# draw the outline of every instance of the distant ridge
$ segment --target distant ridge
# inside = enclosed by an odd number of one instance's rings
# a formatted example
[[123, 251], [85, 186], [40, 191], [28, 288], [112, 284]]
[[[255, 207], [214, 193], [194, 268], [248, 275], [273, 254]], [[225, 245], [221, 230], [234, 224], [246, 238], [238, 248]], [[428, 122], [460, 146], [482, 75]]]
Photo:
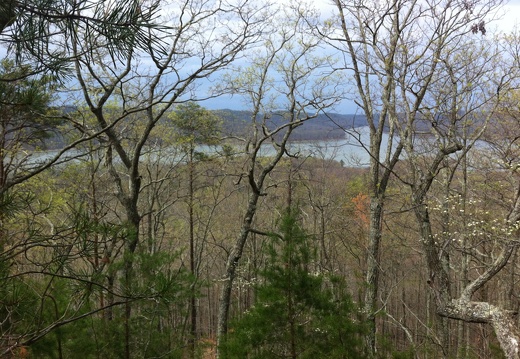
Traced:
[[[305, 122], [303, 125], [295, 129], [291, 136], [291, 141], [317, 141], [336, 140], [345, 138], [345, 130], [366, 126], [367, 124], [366, 117], [363, 115], [330, 113], [319, 113], [317, 117]], [[223, 135], [230, 136], [247, 137], [251, 129], [252, 112], [244, 110], [219, 109], [217, 110], [210, 110], [221, 118], [223, 123]], [[66, 144], [60, 133], [56, 132], [52, 132], [44, 144], [44, 149], [56, 149], [61, 148]], [[269, 127], [273, 128], [284, 123], [283, 112], [273, 113], [267, 123]], [[69, 115], [78, 109], [73, 106], [64, 106], [57, 109], [65, 115]]]
[[[345, 137], [345, 129], [367, 126], [366, 116], [362, 115], [346, 114], [328, 113], [326, 114], [320, 114], [315, 118], [306, 122], [295, 130], [291, 136], [291, 141], [304, 141], [327, 140], [341, 139]], [[252, 116], [252, 112], [240, 110], [220, 109], [222, 110], [212, 110], [223, 120], [223, 131], [225, 135], [245, 136], [250, 128]], [[283, 124], [283, 112], [273, 114], [267, 122], [268, 126], [273, 127]]]

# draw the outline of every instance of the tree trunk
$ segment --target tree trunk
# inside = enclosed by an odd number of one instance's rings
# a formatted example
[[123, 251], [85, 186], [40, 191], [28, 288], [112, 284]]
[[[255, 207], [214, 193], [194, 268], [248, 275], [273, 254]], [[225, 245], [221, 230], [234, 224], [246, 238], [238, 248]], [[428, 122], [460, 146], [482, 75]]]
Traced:
[[458, 299], [451, 298], [448, 274], [442, 264], [442, 249], [438, 248], [433, 235], [427, 207], [423, 202], [426, 186], [414, 194], [414, 204], [416, 217], [419, 223], [421, 239], [425, 250], [430, 276], [428, 282], [434, 293], [436, 300], [437, 308], [436, 313], [443, 317], [469, 322], [491, 324], [502, 349], [507, 359], [520, 359], [519, 352], [520, 334], [513, 317], [514, 313], [502, 309], [486, 302], [471, 301], [471, 297], [477, 290], [481, 288], [503, 268], [516, 248], [515, 244], [511, 244], [505, 247], [492, 265], [488, 266], [485, 271], [463, 289]]
[[243, 222], [242, 228], [238, 238], [228, 257], [226, 265], [226, 270], [220, 297], [217, 327], [217, 353], [219, 353], [218, 349], [222, 343], [228, 329], [228, 325], [229, 311], [231, 303], [231, 294], [238, 264], [243, 252], [244, 247], [247, 239], [256, 210], [257, 203], [259, 198], [259, 193], [253, 192], [250, 196], [247, 210]]
[[516, 325], [514, 318], [516, 314], [502, 309], [486, 302], [467, 301], [463, 299], [455, 299], [438, 308], [438, 314], [445, 317], [467, 322], [491, 324], [495, 332], [496, 336], [507, 359], [520, 359], [520, 333]]
[[198, 273], [196, 273], [195, 252], [194, 214], [194, 146], [191, 144], [189, 155], [188, 171], [189, 171], [188, 185], [189, 195], [188, 202], [189, 220], [189, 241], [190, 269], [194, 282], [192, 285], [192, 289], [190, 301], [190, 334], [189, 343], [190, 357], [195, 359], [195, 346], [197, 338], [197, 319], [196, 296], [195, 292], [196, 288], [196, 282], [198, 278]]
[[367, 316], [366, 321], [369, 326], [369, 330], [365, 337], [367, 356], [374, 356], [376, 349], [376, 308], [378, 289], [380, 265], [381, 227], [382, 222], [383, 204], [378, 198], [372, 198], [370, 205], [370, 216], [369, 241], [367, 251], [366, 287], [365, 296], [364, 310]]

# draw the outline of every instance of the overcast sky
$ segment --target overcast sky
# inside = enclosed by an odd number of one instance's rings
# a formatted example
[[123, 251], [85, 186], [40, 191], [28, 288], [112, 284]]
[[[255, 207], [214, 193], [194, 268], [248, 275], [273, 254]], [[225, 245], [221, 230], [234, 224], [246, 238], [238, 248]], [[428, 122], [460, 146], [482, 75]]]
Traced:
[[[510, 32], [514, 30], [515, 28], [520, 29], [520, 0], [510, 0], [500, 12], [500, 19], [488, 25], [488, 31], [493, 31], [493, 29], [498, 29], [499, 31]], [[212, 109], [221, 109], [225, 108], [236, 109], [245, 109], [245, 107], [242, 99], [238, 97], [221, 97], [223, 98], [209, 100], [204, 102], [203, 106]], [[327, 18], [334, 10], [331, 0], [314, 0], [314, 4], [322, 13], [322, 18]], [[355, 113], [355, 108], [350, 102], [346, 102], [336, 108], [336, 112], [343, 113]], [[5, 47], [0, 45], [0, 57], [5, 57]], [[277, 0], [281, 2], [286, 0]]]
[[[494, 32], [495, 29], [499, 32], [512, 32], [515, 28], [520, 29], [520, 0], [510, 0], [500, 11], [497, 15], [497, 19], [487, 26], [489, 32]], [[238, 97], [224, 97], [216, 99], [208, 100], [203, 103], [204, 106], [210, 109], [221, 109], [225, 108], [232, 109], [244, 109], [244, 105], [242, 99]], [[351, 114], [356, 112], [356, 106], [350, 102], [346, 101], [335, 108], [335, 112]], [[334, 10], [330, 0], [315, 0], [315, 5], [319, 8], [322, 13], [332, 13]], [[328, 18], [325, 14], [322, 18]]]
[[504, 29], [504, 31], [511, 31], [514, 27], [519, 25], [520, 17], [520, 0], [510, 0], [506, 6], [505, 13], [503, 20], [498, 22], [500, 27]]

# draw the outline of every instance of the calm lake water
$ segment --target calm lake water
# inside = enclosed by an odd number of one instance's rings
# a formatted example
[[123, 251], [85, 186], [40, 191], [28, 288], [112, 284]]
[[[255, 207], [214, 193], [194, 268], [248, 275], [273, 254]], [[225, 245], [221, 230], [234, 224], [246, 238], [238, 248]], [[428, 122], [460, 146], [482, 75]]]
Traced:
[[[362, 127], [352, 130], [350, 133], [346, 134], [344, 139], [337, 140], [317, 141], [307, 141], [291, 142], [288, 147], [288, 152], [292, 155], [302, 157], [313, 157], [323, 159], [335, 160], [339, 162], [343, 162], [345, 166], [363, 167], [368, 166], [369, 158], [365, 146], [369, 145], [369, 131], [368, 127]], [[158, 158], [165, 162], [175, 162], [182, 161], [182, 156], [181, 151], [175, 150], [162, 149], [161, 151], [154, 151], [142, 157], [144, 161], [147, 155], [150, 160], [155, 160]], [[52, 158], [58, 151], [44, 151], [33, 154], [27, 164], [37, 165]], [[72, 161], [81, 161], [82, 158], [86, 160], [86, 156], [81, 157], [81, 151], [76, 149], [68, 152], [62, 158], [77, 158]], [[261, 151], [261, 156], [268, 156], [275, 153], [275, 149], [272, 144], [266, 144]], [[210, 154], [218, 151], [215, 147], [209, 146], [197, 146], [196, 151]], [[384, 152], [388, 143], [388, 136], [384, 135], [382, 149]], [[242, 152], [241, 146], [235, 146], [233, 152], [238, 155]]]
[[[369, 156], [367, 150], [370, 140], [368, 127], [362, 127], [351, 130], [351, 132], [345, 135], [345, 139], [322, 141], [312, 141], [292, 142], [289, 146], [289, 153], [301, 156], [309, 156], [322, 159], [330, 159], [343, 162], [345, 166], [354, 167], [365, 167], [369, 165]], [[386, 151], [388, 143], [388, 135], [384, 134], [382, 144], [382, 152]]]

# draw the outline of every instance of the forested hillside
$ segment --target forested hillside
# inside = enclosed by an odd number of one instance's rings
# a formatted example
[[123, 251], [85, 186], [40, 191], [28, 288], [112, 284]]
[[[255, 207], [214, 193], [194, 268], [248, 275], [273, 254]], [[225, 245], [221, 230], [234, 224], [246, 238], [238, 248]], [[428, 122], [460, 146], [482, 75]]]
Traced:
[[[353, 115], [330, 113], [317, 113], [314, 121], [307, 121], [293, 131], [289, 141], [320, 141], [344, 139], [346, 136], [346, 130], [366, 126], [367, 122], [365, 117], [361, 115]], [[244, 111], [223, 109], [221, 110], [211, 110], [221, 123], [221, 134], [222, 140], [227, 138], [239, 136], [246, 137], [254, 124], [251, 111]], [[66, 138], [63, 137], [61, 132], [54, 131], [50, 131], [47, 138], [42, 143], [42, 149], [60, 149], [67, 145]], [[275, 127], [283, 124], [283, 114], [279, 113], [273, 120], [271, 125]], [[75, 111], [78, 109], [70, 108], [57, 108], [57, 112], [62, 112], [67, 116], [71, 111]], [[261, 115], [256, 118], [261, 121]]]
[[[360, 115], [329, 113], [316, 113], [316, 117], [311, 121], [307, 121], [293, 131], [290, 140], [296, 141], [331, 140], [345, 138], [346, 134], [345, 130], [366, 126], [367, 122], [364, 115]], [[252, 113], [248, 111], [224, 110], [216, 110], [215, 113], [222, 121], [223, 133], [229, 135], [239, 135], [237, 134], [247, 135], [252, 124]], [[279, 116], [273, 116], [271, 126], [276, 127], [282, 125], [284, 120], [283, 114], [281, 111]]]
[[[500, 1], [404, 0], [331, 1], [327, 6], [293, 1], [221, 0], [76, 0], [4, 0], [0, 8], [0, 358], [187, 358], [192, 359], [303, 358], [497, 358], [520, 359], [520, 261], [517, 254], [520, 243], [520, 36], [493, 26], [504, 7]], [[366, 163], [323, 148], [341, 138], [366, 155]], [[209, 100], [222, 102], [221, 110], [209, 110], [204, 106]], [[316, 151], [297, 151], [292, 143], [299, 141]], [[336, 113], [347, 104], [354, 109], [350, 115]]]

